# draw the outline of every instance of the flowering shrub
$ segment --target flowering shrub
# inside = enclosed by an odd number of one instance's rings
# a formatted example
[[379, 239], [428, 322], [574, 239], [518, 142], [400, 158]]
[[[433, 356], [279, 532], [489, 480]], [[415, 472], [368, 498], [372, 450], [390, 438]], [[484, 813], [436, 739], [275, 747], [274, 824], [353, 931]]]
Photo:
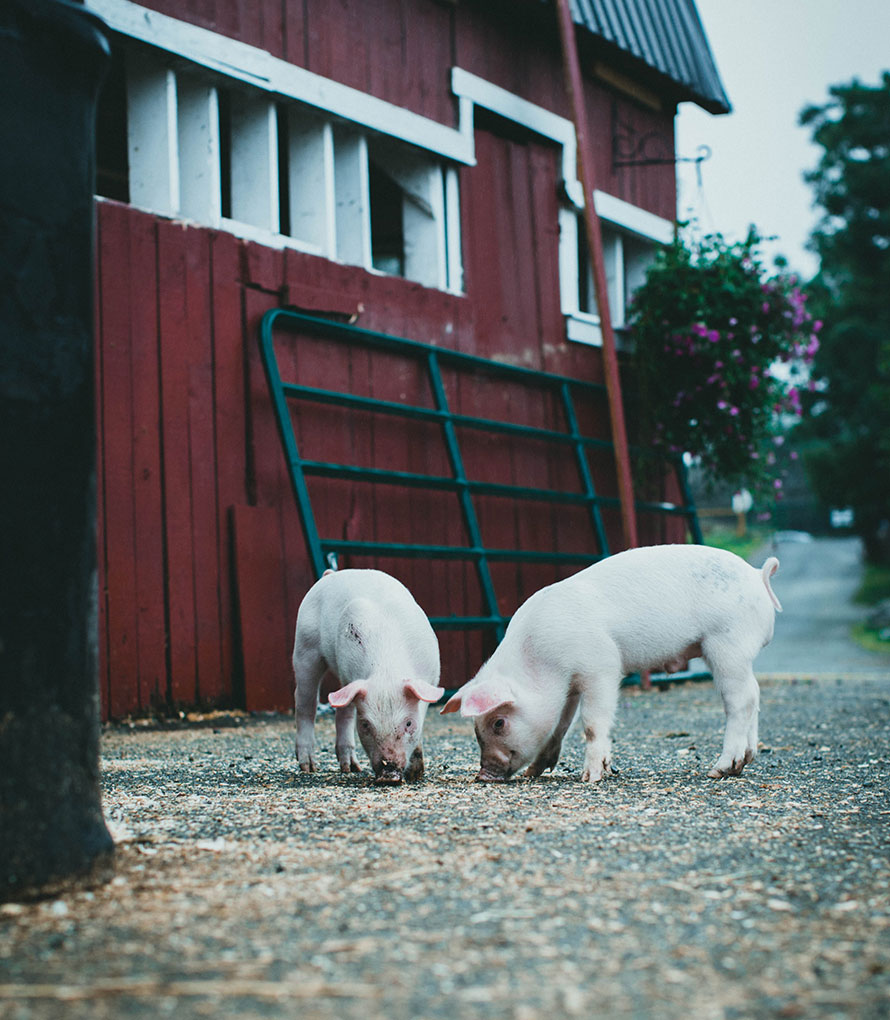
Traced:
[[663, 249], [634, 298], [630, 318], [639, 391], [641, 440], [676, 453], [685, 452], [699, 458], [705, 475], [712, 480], [738, 483], [761, 492], [768, 487], [779, 493], [782, 482], [776, 470], [776, 451], [789, 425], [801, 414], [800, 386], [808, 386], [808, 368], [818, 348], [820, 324], [806, 310], [806, 298], [793, 277], [781, 273], [768, 277], [756, 250], [761, 239], [753, 231], [745, 242], [730, 245], [719, 235], [711, 235], [687, 246], [681, 239]]

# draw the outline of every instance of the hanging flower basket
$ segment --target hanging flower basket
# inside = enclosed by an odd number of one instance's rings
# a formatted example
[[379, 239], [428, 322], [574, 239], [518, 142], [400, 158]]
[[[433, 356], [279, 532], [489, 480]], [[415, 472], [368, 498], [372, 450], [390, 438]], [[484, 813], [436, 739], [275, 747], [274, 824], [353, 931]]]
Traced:
[[638, 390], [640, 443], [696, 457], [707, 479], [744, 485], [762, 494], [764, 489], [781, 490], [775, 453], [789, 427], [801, 415], [800, 388], [810, 385], [808, 368], [818, 348], [820, 324], [806, 310], [806, 295], [790, 274], [767, 275], [757, 251], [761, 238], [753, 231], [744, 243], [728, 244], [717, 234], [687, 244], [682, 238], [663, 249], [634, 298], [630, 318]]

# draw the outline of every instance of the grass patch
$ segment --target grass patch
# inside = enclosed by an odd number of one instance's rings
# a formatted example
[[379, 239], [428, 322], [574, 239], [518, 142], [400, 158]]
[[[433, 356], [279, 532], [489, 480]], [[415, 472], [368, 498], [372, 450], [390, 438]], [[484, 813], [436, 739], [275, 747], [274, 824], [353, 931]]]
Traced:
[[[872, 564], [866, 564], [861, 584], [853, 599], [858, 605], [874, 606], [890, 597], [890, 567]], [[853, 639], [862, 647], [870, 651], [890, 654], [890, 639], [884, 636], [888, 630], [879, 631], [873, 627], [869, 627], [865, 621], [853, 627]]]
[[890, 567], [871, 564], [866, 564], [862, 582], [854, 598], [857, 604], [874, 605], [890, 597]]
[[771, 540], [773, 530], [761, 527], [749, 527], [744, 536], [737, 536], [735, 526], [715, 524], [703, 527], [703, 538], [706, 545], [727, 550], [746, 560]]
[[853, 638], [859, 646], [869, 651], [890, 655], [890, 640], [882, 639], [879, 633], [875, 629], [868, 627], [865, 622], [854, 625], [852, 629], [852, 634]]

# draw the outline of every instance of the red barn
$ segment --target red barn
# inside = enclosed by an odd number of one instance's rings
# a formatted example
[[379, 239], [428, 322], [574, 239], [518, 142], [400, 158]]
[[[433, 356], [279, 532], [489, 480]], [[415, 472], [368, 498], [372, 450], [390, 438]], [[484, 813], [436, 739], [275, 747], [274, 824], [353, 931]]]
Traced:
[[[317, 466], [308, 486], [314, 526], [338, 547], [340, 564], [379, 565], [401, 577], [442, 626], [444, 683], [457, 687], [479, 666], [493, 635], [446, 624], [456, 617], [510, 613], [529, 592], [578, 564], [545, 562], [544, 551], [571, 550], [592, 560], [621, 545], [599, 329], [585, 244], [573, 125], [564, 80], [555, 4], [540, 0], [86, 0], [110, 28], [115, 59], [99, 108], [96, 289], [99, 450], [101, 687], [106, 718], [160, 706], [223, 705], [284, 709], [290, 705], [289, 648], [296, 608], [319, 569], [295, 504], [258, 345], [260, 319], [269, 309], [290, 309], [339, 324], [332, 335], [296, 316], [279, 322], [278, 366], [286, 381], [334, 394], [421, 407], [413, 418], [384, 416], [365, 403], [303, 402], [290, 414], [301, 455]], [[574, 0], [613, 321], [619, 336], [629, 298], [659, 243], [672, 238], [676, 205], [673, 124], [678, 102], [691, 101], [717, 114], [729, 108], [692, 0]], [[550, 376], [493, 375], [482, 361], [443, 362], [437, 381], [426, 374], [427, 348], [405, 349], [377, 343], [367, 330]], [[479, 545], [542, 551], [538, 561], [492, 557], [484, 575], [447, 548]], [[682, 535], [682, 517], [643, 511], [640, 528], [646, 542]], [[397, 473], [439, 477], [439, 489], [396, 484]], [[568, 411], [556, 376], [586, 385]], [[530, 430], [485, 432], [472, 424], [482, 416]], [[658, 502], [679, 501], [673, 478], [658, 476]], [[441, 554], [403, 558], [396, 544], [436, 546]], [[551, 494], [521, 507], [509, 495], [533, 488]], [[357, 464], [365, 476], [324, 473], [324, 464]], [[437, 398], [462, 418], [443, 424]], [[389, 543], [378, 554], [358, 548], [362, 541]], [[555, 443], [573, 430], [593, 439]], [[553, 493], [588, 493], [563, 503]]]

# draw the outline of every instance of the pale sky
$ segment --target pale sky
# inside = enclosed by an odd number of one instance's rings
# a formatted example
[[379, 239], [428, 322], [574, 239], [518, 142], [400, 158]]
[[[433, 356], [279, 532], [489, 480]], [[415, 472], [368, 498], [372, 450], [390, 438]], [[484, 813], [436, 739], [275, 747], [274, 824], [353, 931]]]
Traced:
[[699, 145], [708, 145], [714, 154], [701, 165], [701, 189], [693, 165], [678, 163], [678, 218], [697, 220], [703, 233], [721, 232], [732, 241], [742, 239], [752, 221], [762, 234], [779, 238], [763, 250], [769, 255], [784, 254], [793, 270], [807, 280], [819, 267], [815, 257], [804, 246], [818, 218], [811, 187], [804, 182], [801, 174], [817, 165], [821, 149], [810, 142], [810, 131], [797, 126], [798, 114], [803, 107], [827, 102], [829, 86], [859, 78], [864, 84], [877, 85], [882, 70], [890, 70], [890, 0], [695, 0], [733, 111], [730, 115], [711, 116], [689, 102], [681, 105], [677, 125], [677, 156], [694, 156]]

